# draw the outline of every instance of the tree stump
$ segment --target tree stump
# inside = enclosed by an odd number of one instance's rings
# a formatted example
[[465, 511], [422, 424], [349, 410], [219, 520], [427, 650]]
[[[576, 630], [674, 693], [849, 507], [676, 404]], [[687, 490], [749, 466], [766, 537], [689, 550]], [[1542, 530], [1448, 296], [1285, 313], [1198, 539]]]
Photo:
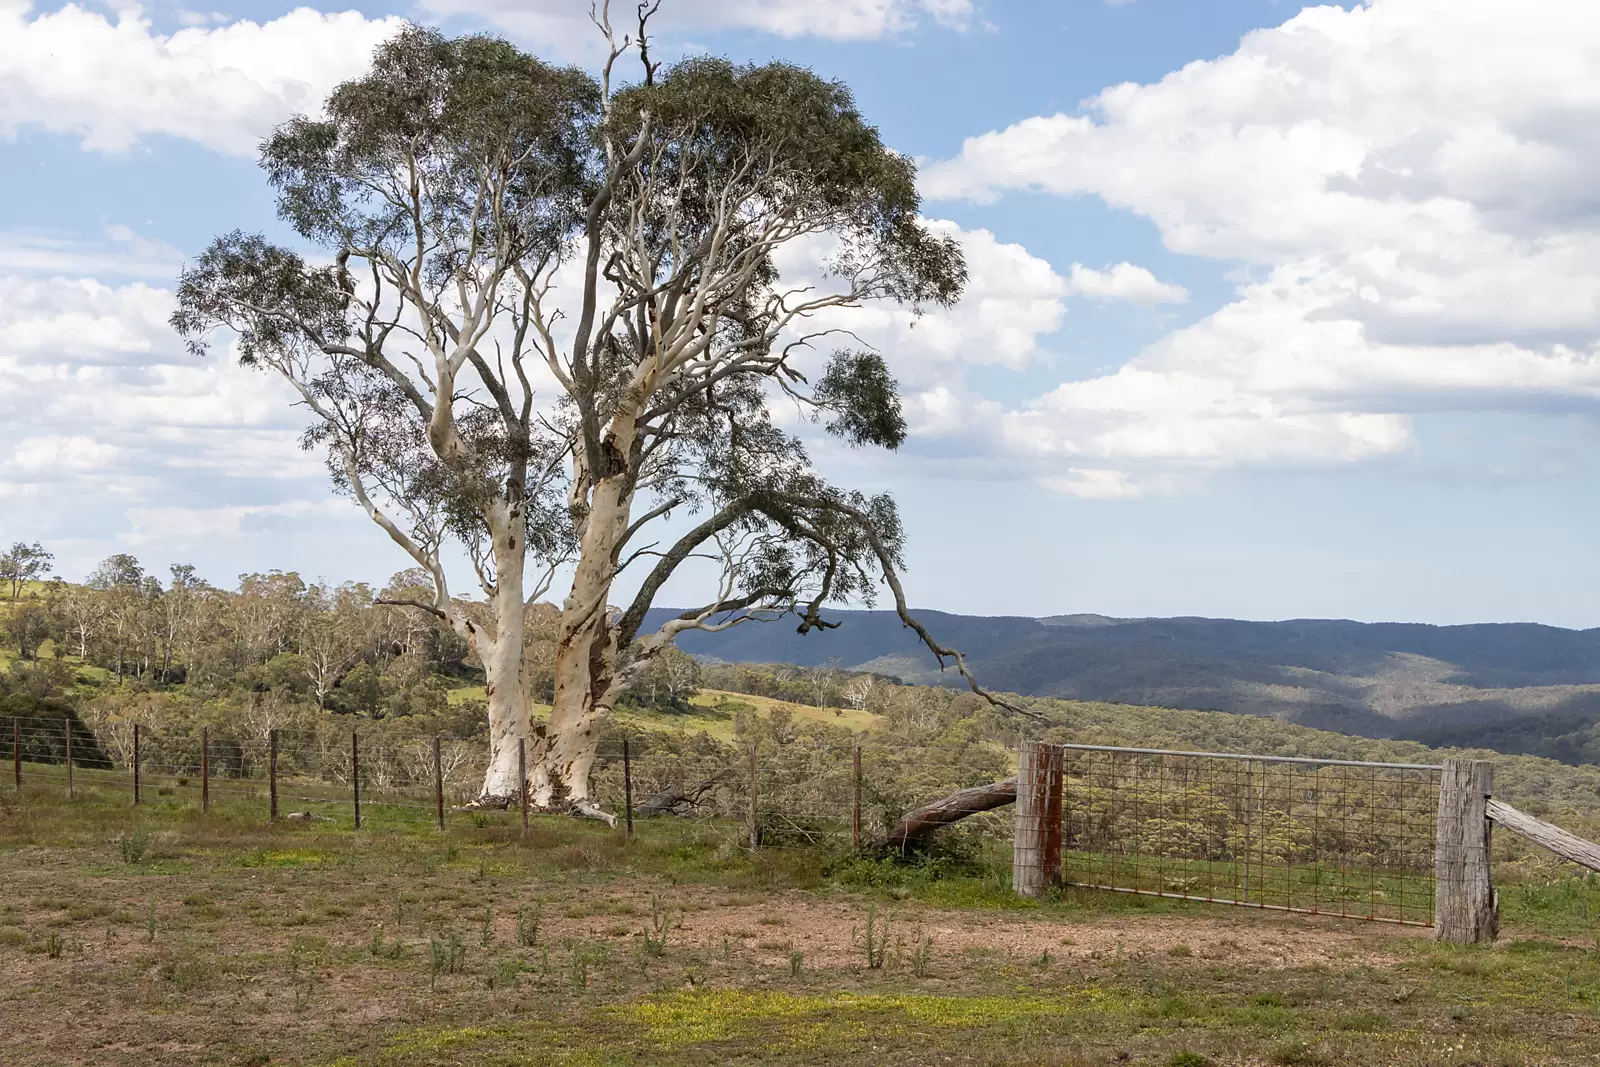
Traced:
[[1436, 883], [1435, 920], [1436, 940], [1460, 945], [1494, 941], [1498, 930], [1498, 900], [1492, 886], [1490, 863], [1490, 823], [1486, 813], [1493, 782], [1493, 763], [1447, 758], [1441, 774], [1436, 833], [1435, 873]]

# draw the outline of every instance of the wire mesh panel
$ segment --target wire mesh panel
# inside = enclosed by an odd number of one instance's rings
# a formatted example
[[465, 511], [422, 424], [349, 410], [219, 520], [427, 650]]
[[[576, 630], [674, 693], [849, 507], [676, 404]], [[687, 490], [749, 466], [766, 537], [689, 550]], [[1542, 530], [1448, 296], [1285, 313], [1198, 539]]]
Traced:
[[1394, 764], [1064, 745], [1062, 883], [1072, 886], [1418, 925], [1433, 923], [1435, 830], [1439, 766]]

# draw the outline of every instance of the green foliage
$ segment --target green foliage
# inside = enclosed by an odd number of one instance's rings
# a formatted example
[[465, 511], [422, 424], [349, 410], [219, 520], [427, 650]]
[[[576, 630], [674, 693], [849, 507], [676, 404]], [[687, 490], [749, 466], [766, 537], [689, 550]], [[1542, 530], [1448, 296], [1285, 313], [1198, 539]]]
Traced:
[[537, 943], [542, 913], [542, 905], [537, 902], [520, 906], [516, 912], [515, 931], [516, 943], [522, 947], [532, 947]]
[[120, 836], [118, 842], [120, 855], [124, 862], [131, 865], [140, 863], [148, 852], [150, 841], [149, 831], [141, 825]]
[[429, 941], [429, 969], [430, 989], [434, 989], [439, 975], [452, 975], [460, 973], [464, 968], [466, 953], [465, 943], [454, 929], [448, 929]]
[[890, 924], [887, 917], [879, 917], [877, 903], [869, 904], [865, 925], [860, 938], [860, 943], [868, 969], [876, 970], [883, 968], [886, 956]]

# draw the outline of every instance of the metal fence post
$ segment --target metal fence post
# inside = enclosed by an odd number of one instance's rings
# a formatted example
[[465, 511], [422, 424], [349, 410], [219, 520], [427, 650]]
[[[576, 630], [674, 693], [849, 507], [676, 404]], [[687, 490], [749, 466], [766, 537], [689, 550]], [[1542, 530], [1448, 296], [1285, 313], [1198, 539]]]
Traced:
[[270, 820], [277, 821], [279, 813], [277, 779], [278, 755], [278, 733], [277, 728], [269, 729], [269, 778]]
[[749, 845], [752, 850], [759, 850], [761, 842], [761, 827], [758, 808], [758, 769], [756, 744], [752, 741], [749, 745], [749, 798], [748, 825]]
[[1485, 761], [1446, 759], [1441, 774], [1435, 850], [1435, 923], [1437, 940], [1458, 944], [1493, 942], [1498, 933], [1498, 899], [1492, 885], [1490, 865], [1490, 823], [1487, 816], [1487, 802], [1493, 786], [1493, 764]]
[[354, 827], [358, 831], [361, 827], [361, 812], [358, 737], [358, 731], [352, 730], [351, 742]]
[[202, 727], [201, 750], [201, 796], [203, 813], [209, 813], [210, 809], [209, 784], [209, 733], [207, 727]]
[[852, 760], [852, 791], [853, 795], [852, 812], [852, 851], [859, 853], [861, 848], [862, 768], [861, 746], [860, 739], [856, 738], [853, 743]]
[[65, 762], [68, 794], [70, 799], [75, 797], [73, 771], [71, 717], [64, 717], [65, 745]]
[[444, 827], [443, 776], [442, 769], [441, 742], [437, 734], [432, 737], [432, 748], [434, 765], [436, 812], [437, 829], [443, 833]]
[[1037, 898], [1059, 880], [1061, 872], [1063, 751], [1057, 746], [1039, 742], [1025, 742], [1019, 749], [1013, 861], [1013, 882], [1016, 895]]
[[141, 733], [140, 724], [136, 723], [133, 726], [133, 753], [132, 757], [133, 783], [133, 798], [135, 806], [141, 803], [140, 789], [140, 766], [141, 762], [140, 755], [140, 749]]
[[21, 771], [20, 726], [20, 717], [13, 715], [13, 729], [12, 733], [13, 745], [13, 758], [14, 786], [16, 791], [20, 792], [22, 782]]
[[630, 746], [628, 737], [624, 736], [622, 742], [623, 767], [624, 771], [624, 791], [626, 835], [630, 840], [634, 835], [633, 819], [633, 795], [631, 775], [631, 763]]
[[529, 796], [527, 784], [526, 757], [526, 744], [524, 738], [518, 738], [519, 791], [521, 814], [521, 838], [525, 840], [528, 834], [529, 824]]

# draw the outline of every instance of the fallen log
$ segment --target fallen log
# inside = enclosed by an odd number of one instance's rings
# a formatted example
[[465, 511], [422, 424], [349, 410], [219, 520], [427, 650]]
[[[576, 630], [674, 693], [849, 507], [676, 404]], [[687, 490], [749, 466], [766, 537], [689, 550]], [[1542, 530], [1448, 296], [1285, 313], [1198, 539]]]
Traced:
[[1492, 822], [1516, 833], [1562, 858], [1600, 873], [1600, 845], [1577, 836], [1552, 824], [1521, 812], [1502, 802], [1491, 799], [1487, 802], [1487, 816]]
[[961, 790], [918, 806], [905, 814], [887, 833], [881, 843], [883, 849], [903, 851], [919, 846], [935, 831], [972, 815], [1014, 803], [1017, 796], [1017, 779], [1010, 779]]

